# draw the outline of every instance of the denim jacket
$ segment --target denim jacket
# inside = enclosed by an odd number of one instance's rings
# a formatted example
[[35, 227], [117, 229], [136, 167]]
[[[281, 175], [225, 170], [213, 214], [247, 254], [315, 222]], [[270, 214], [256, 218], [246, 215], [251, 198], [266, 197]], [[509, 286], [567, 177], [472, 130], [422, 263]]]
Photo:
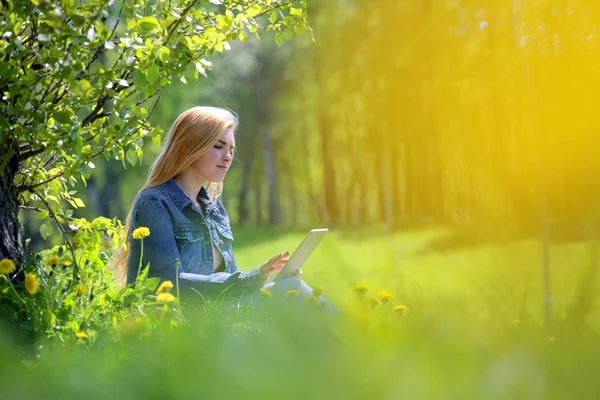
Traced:
[[[179, 277], [179, 290], [194, 289], [204, 296], [214, 296], [224, 293], [237, 296], [247, 291], [256, 290], [263, 285], [258, 268], [245, 273], [238, 270], [232, 248], [233, 237], [227, 212], [220, 200], [212, 200], [203, 186], [198, 196], [198, 202], [202, 208], [202, 213], [197, 207], [184, 193], [173, 179], [159, 186], [145, 190], [138, 196], [133, 208], [129, 243], [131, 247], [128, 262], [127, 282], [133, 284], [137, 275], [140, 257], [141, 240], [131, 240], [131, 232], [138, 227], [144, 226], [149, 228], [151, 234], [143, 240], [142, 268], [150, 262], [149, 277], [159, 277], [161, 281], [170, 280], [174, 285], [177, 272], [176, 260], [180, 260]], [[217, 272], [214, 271], [213, 245], [219, 250], [223, 260]]]

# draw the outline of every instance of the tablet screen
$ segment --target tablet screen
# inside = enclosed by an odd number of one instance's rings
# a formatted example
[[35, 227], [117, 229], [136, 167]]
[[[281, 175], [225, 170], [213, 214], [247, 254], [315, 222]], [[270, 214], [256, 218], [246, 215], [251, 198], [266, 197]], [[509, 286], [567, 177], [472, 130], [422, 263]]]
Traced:
[[327, 229], [312, 229], [293, 254], [287, 263], [274, 279], [275, 282], [288, 276], [292, 273], [301, 268], [305, 262], [320, 243], [329, 230]]

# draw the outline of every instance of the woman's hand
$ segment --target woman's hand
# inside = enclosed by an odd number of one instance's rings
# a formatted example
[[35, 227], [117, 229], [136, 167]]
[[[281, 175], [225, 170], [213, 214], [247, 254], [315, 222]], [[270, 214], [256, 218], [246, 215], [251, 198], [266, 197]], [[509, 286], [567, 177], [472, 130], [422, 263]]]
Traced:
[[289, 275], [291, 277], [299, 278], [303, 275], [303, 271], [299, 269]]
[[281, 270], [289, 259], [290, 252], [286, 250], [286, 252], [278, 254], [273, 257], [259, 267], [259, 270], [261, 278], [266, 281], [270, 276], [272, 274]]

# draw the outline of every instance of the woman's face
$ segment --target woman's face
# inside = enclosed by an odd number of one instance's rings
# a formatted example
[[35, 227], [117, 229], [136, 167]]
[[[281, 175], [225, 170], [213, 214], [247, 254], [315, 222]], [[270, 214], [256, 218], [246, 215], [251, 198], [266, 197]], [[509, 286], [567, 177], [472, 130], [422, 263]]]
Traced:
[[189, 168], [197, 175], [202, 182], [210, 181], [213, 182], [222, 182], [231, 164], [233, 157], [233, 153], [235, 146], [234, 132], [233, 128], [227, 128], [219, 140], [208, 152], [191, 164]]

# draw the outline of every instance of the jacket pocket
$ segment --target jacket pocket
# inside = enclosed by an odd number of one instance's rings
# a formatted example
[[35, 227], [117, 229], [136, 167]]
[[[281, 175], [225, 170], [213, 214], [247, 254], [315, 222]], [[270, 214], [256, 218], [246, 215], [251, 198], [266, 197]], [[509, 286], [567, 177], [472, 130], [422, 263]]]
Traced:
[[217, 229], [219, 233], [220, 236], [224, 237], [224, 238], [232, 241], [234, 240], [232, 231], [230, 225], [222, 224], [217, 223]]
[[195, 230], [193, 231], [182, 229], [178, 230], [174, 230], [174, 234], [177, 241], [183, 241], [192, 243], [195, 242], [202, 240], [203, 236], [202, 232]]
[[174, 234], [180, 258], [181, 265], [183, 272], [201, 274], [206, 274], [205, 267], [206, 255], [203, 242], [204, 237], [203, 232], [198, 230], [178, 229], [174, 229]]

